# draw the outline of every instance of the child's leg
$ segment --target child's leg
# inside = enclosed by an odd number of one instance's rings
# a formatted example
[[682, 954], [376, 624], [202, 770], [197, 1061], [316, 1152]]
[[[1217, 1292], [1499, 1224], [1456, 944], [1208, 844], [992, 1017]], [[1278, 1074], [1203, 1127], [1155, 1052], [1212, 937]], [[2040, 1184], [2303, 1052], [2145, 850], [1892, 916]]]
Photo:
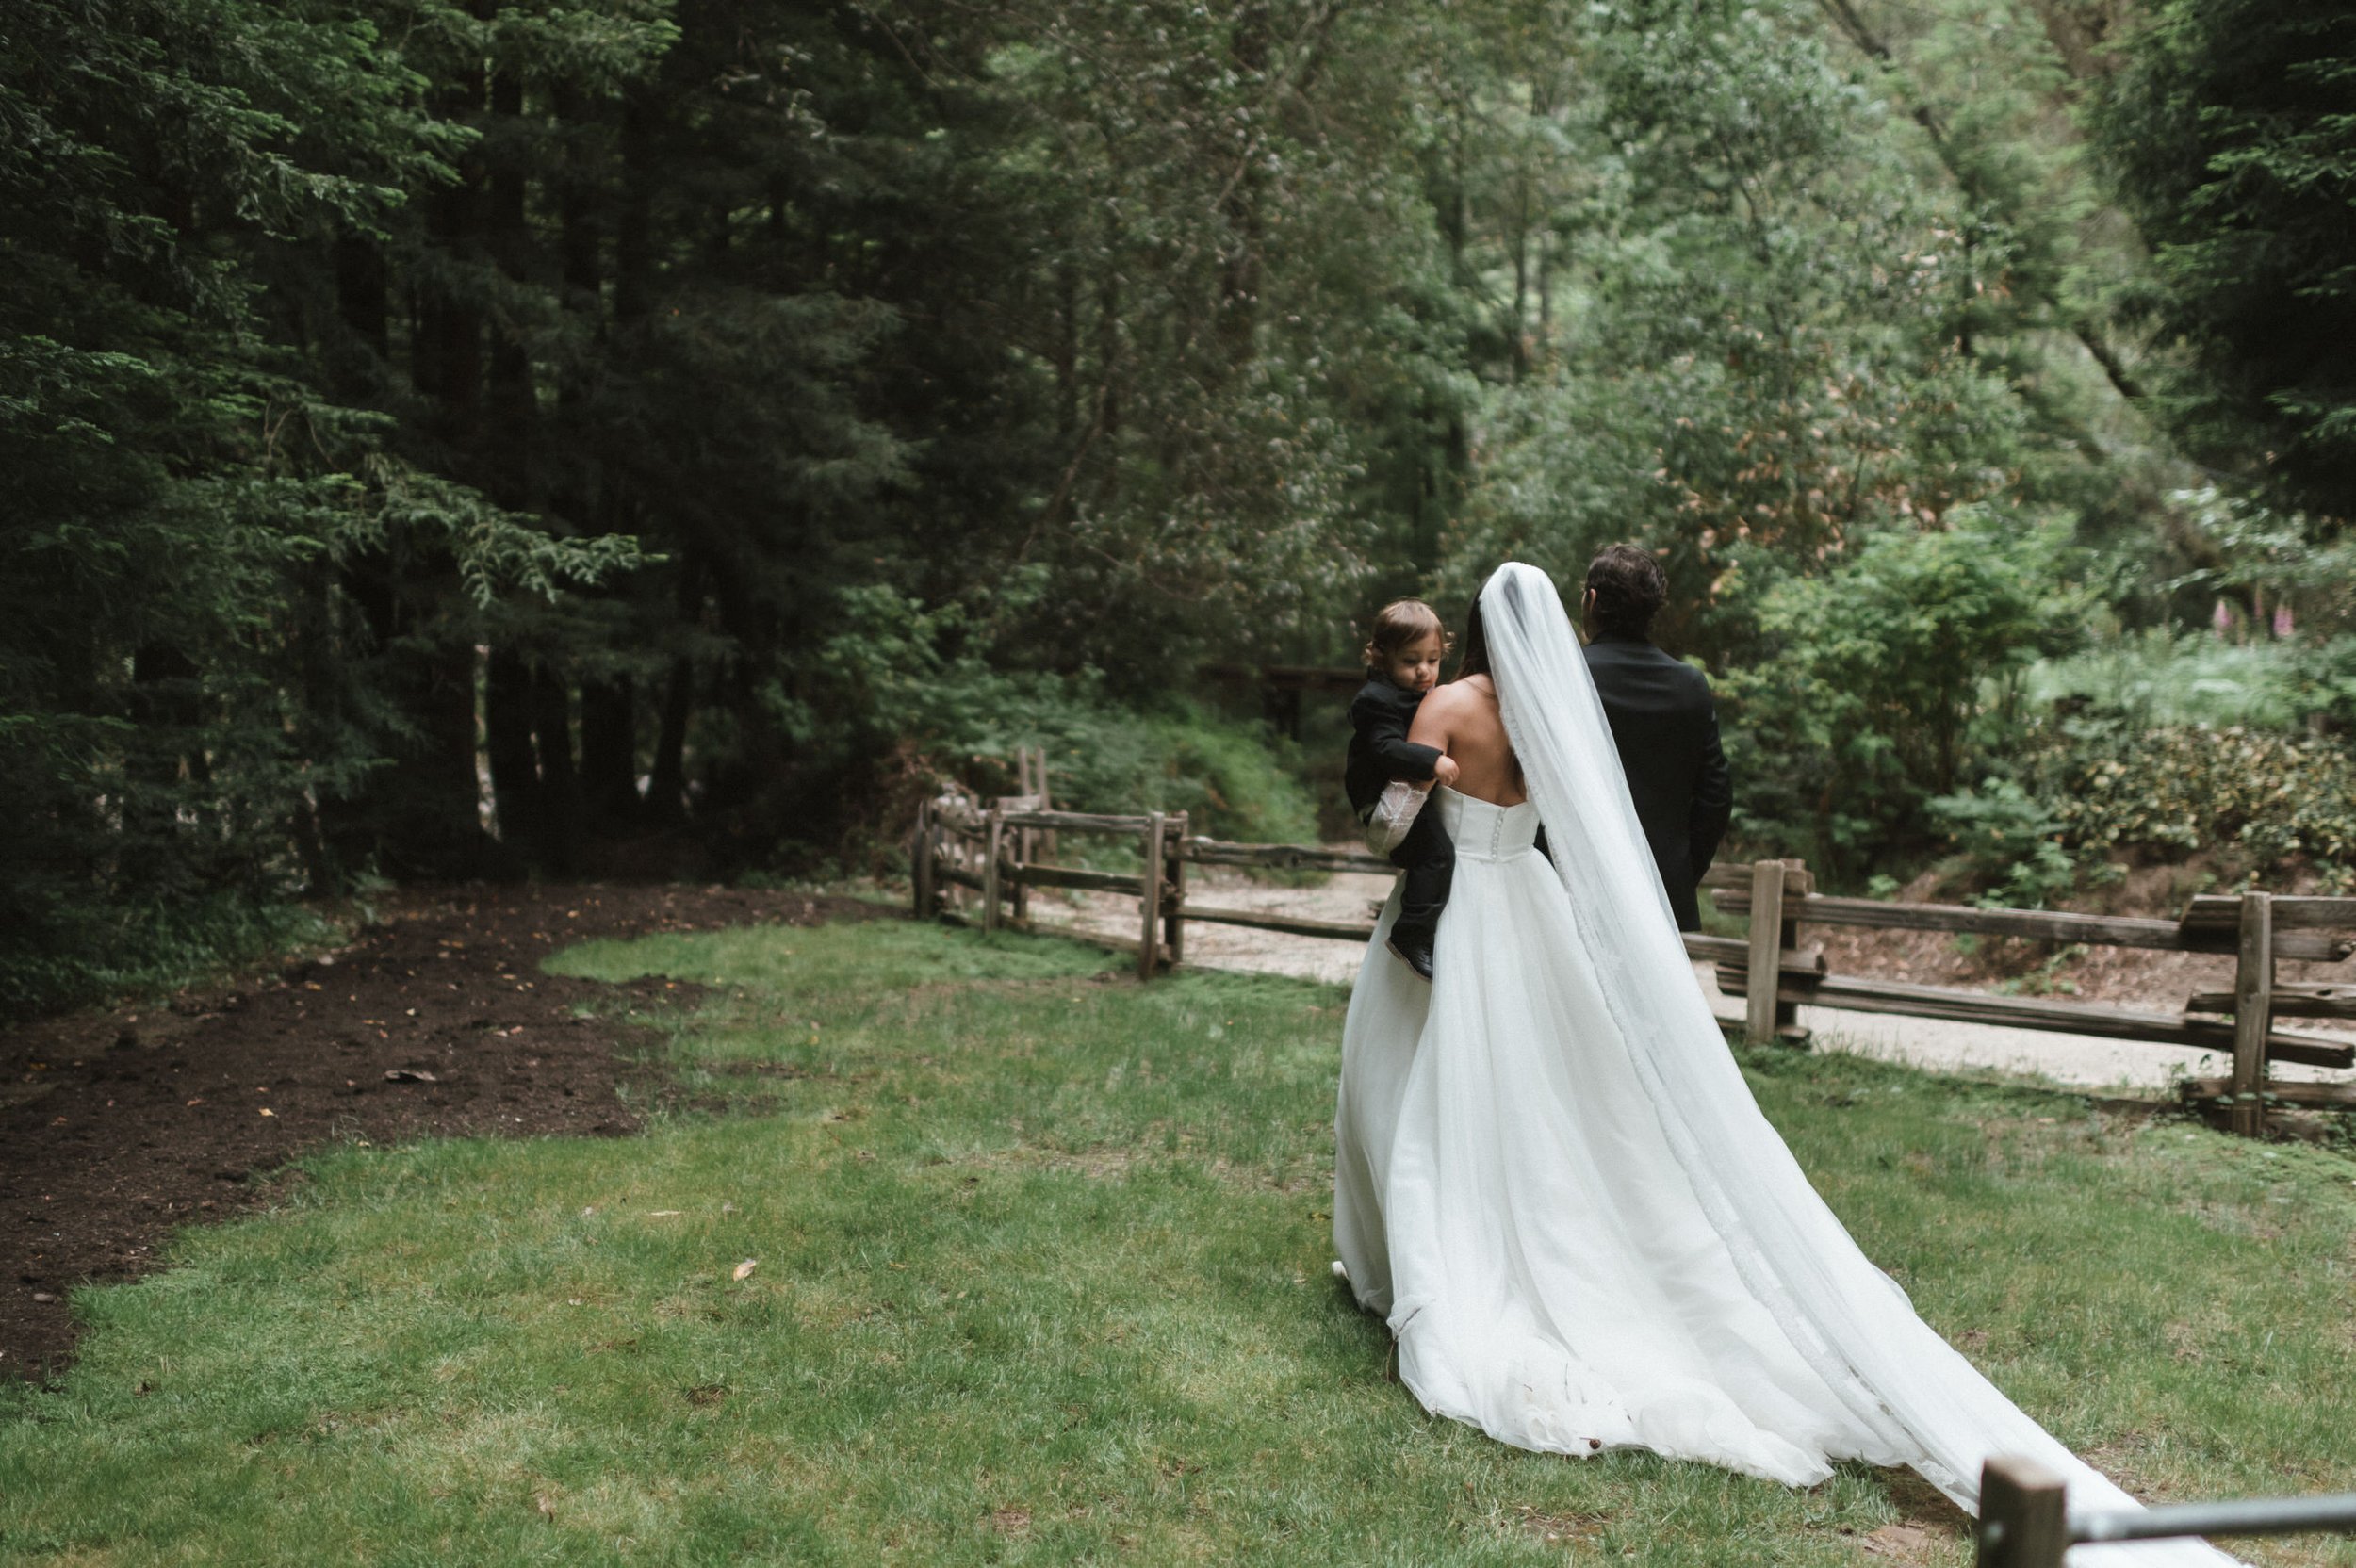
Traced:
[[1452, 884], [1455, 852], [1437, 811], [1426, 808], [1391, 858], [1406, 872], [1399, 913], [1393, 925], [1389, 944], [1418, 972], [1429, 978], [1438, 920], [1446, 905]]

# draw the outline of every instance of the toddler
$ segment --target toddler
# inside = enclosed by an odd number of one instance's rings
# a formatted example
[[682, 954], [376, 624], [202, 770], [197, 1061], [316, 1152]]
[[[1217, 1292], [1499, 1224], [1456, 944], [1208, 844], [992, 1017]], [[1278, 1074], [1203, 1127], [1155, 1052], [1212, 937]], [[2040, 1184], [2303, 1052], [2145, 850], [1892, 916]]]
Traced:
[[1369, 847], [1406, 872], [1399, 910], [1389, 938], [1388, 947], [1422, 979], [1431, 980], [1436, 926], [1452, 881], [1454, 850], [1436, 811], [1424, 809], [1432, 783], [1453, 784], [1458, 771], [1455, 762], [1436, 748], [1411, 743], [1405, 738], [1422, 698], [1436, 683], [1448, 643], [1440, 618], [1426, 603], [1410, 599], [1388, 604], [1377, 615], [1363, 655], [1369, 678], [1350, 704], [1351, 733], [1344, 783], [1354, 812], [1367, 831]]

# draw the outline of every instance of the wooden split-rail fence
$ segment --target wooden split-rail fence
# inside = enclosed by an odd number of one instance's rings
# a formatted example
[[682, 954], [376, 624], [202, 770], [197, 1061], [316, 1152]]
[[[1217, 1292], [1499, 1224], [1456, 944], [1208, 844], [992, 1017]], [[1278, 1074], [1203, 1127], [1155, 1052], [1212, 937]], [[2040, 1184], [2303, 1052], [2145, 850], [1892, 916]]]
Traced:
[[[1720, 912], [1747, 919], [1745, 938], [1685, 935], [1689, 956], [1714, 962], [1720, 989], [1747, 1003], [1740, 1034], [1752, 1043], [1806, 1041], [1795, 1012], [1800, 1005], [1918, 1017], [2232, 1052], [2231, 1074], [2188, 1082], [2186, 1099], [2223, 1108], [2233, 1132], [2262, 1135], [2270, 1106], [2356, 1109], [2356, 1085], [2270, 1081], [2267, 1063], [2293, 1062], [2332, 1068], [2356, 1067], [2356, 1045], [2345, 1037], [2278, 1028], [2279, 1018], [2356, 1019], [2356, 984], [2279, 983], [2279, 960], [2338, 962], [2356, 951], [2356, 899], [2246, 893], [2193, 898], [2177, 920], [1883, 901], [1819, 894], [1803, 861], [1764, 860], [1713, 868], [1704, 879]], [[918, 917], [966, 919], [981, 925], [1056, 933], [1135, 955], [1140, 978], [1183, 961], [1186, 923], [1196, 921], [1361, 942], [1372, 936], [1375, 923], [1316, 920], [1202, 902], [1188, 890], [1189, 865], [1392, 874], [1388, 860], [1356, 850], [1226, 841], [1189, 834], [1186, 813], [1100, 814], [1054, 809], [1042, 757], [1027, 750], [1017, 757], [1022, 793], [987, 802], [946, 796], [921, 807], [911, 863]], [[2234, 989], [2193, 994], [2179, 1013], [1829, 973], [1821, 947], [1801, 945], [1806, 925], [1933, 931], [2048, 942], [2234, 955]], [[1108, 892], [1139, 900], [1136, 940], [1034, 916], [1028, 893], [1037, 887]], [[1121, 873], [1058, 863], [1062, 834], [1128, 839], [1137, 843], [1140, 870]]]
[[2320, 1533], [2356, 1535], [2356, 1494], [2248, 1499], [2076, 1513], [2068, 1511], [2065, 1478], [2038, 1462], [2020, 1456], [1997, 1456], [1984, 1465], [1975, 1543], [1975, 1568], [2063, 1568], [2070, 1547], [2081, 1544]]

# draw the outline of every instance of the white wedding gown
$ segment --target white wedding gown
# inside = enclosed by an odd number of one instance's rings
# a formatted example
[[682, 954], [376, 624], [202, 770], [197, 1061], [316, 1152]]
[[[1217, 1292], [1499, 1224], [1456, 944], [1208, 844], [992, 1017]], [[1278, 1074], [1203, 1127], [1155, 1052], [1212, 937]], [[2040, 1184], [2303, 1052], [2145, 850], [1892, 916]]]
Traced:
[[[1840, 1458], [1912, 1466], [1968, 1510], [1975, 1507], [1982, 1462], [1998, 1453], [2027, 1454], [2068, 1477], [2072, 1509], [2135, 1506], [2026, 1416], [1919, 1319], [1902, 1290], [1861, 1254], [1759, 1110], [1693, 976], [1642, 838], [1603, 713], [1551, 580], [1534, 568], [1508, 564], [1483, 589], [1481, 614], [1504, 719], [1533, 798], [1503, 808], [1439, 787], [1432, 799], [1457, 847], [1456, 874], [1428, 987], [1383, 948], [1397, 892], [1367, 952], [1346, 1020], [1336, 1120], [1335, 1246], [1357, 1299], [1395, 1332], [1402, 1380], [1426, 1408], [1527, 1448], [1578, 1455], [1637, 1446], [1799, 1486], [1822, 1480]], [[2187, 1568], [2233, 1560], [2199, 1542], [2074, 1549], [2080, 1568]], [[1553, 860], [1531, 847], [1543, 819]]]

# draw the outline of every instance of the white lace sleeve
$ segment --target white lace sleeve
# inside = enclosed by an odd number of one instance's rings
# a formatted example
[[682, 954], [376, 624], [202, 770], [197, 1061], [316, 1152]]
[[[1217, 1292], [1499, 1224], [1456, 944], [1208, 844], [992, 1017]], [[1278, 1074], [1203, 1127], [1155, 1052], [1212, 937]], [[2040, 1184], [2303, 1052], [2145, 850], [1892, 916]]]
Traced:
[[1387, 785], [1366, 824], [1365, 843], [1370, 853], [1388, 858], [1405, 839], [1429, 798], [1430, 791], [1406, 782], [1394, 782]]

